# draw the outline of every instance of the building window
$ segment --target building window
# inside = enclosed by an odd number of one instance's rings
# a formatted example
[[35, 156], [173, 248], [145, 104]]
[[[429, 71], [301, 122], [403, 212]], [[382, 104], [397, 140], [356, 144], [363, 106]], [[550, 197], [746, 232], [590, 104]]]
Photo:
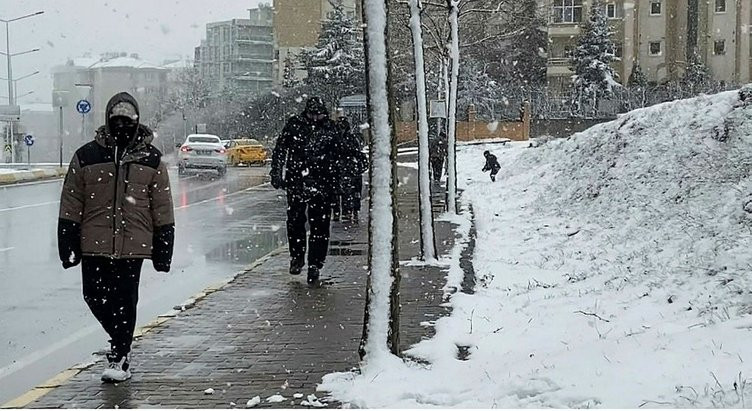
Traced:
[[718, 13], [725, 13], [726, 11], [726, 0], [715, 0], [715, 12]]
[[582, 21], [582, 0], [554, 0], [553, 5], [553, 23], [578, 23]]
[[725, 55], [726, 53], [726, 47], [725, 40], [716, 40], [714, 43], [714, 54], [717, 55]]
[[662, 5], [661, 1], [657, 1], [653, 0], [655, 1], [651, 1], [650, 8], [650, 15], [653, 16], [658, 16], [662, 14]]
[[617, 8], [615, 3], [608, 3], [606, 6], [606, 13], [608, 18], [611, 19], [616, 19], [617, 17]]
[[662, 45], [660, 41], [655, 41], [657, 42], [650, 42], [649, 45], [649, 55], [654, 56], [660, 56], [662, 53]]

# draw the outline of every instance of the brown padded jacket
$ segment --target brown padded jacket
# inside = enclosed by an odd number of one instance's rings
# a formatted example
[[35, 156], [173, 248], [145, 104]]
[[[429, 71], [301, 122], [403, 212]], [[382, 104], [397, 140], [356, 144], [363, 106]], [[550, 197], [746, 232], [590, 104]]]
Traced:
[[[174, 214], [168, 172], [159, 150], [152, 146], [153, 132], [145, 126], [139, 125], [138, 132], [121, 154], [106, 126], [99, 127], [95, 140], [81, 147], [73, 157], [62, 189], [58, 229], [58, 244], [61, 261], [66, 268], [76, 265], [82, 256], [107, 256], [113, 258], [151, 258], [157, 271], [169, 271], [174, 243]], [[107, 112], [120, 101], [129, 101], [137, 107], [134, 98], [122, 92], [110, 101]]]

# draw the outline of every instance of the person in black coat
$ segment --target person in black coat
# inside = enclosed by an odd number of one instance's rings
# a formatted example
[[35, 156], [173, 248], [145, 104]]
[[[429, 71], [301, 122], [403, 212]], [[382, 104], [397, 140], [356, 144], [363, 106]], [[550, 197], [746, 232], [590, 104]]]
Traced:
[[340, 132], [340, 137], [338, 141], [340, 181], [340, 194], [335, 198], [334, 211], [334, 220], [339, 220], [340, 214], [343, 221], [351, 221], [357, 224], [361, 204], [362, 182], [362, 175], [368, 167], [366, 155], [362, 151], [362, 143], [352, 129], [348, 120], [340, 109], [338, 113], [337, 125]]
[[[289, 119], [277, 141], [273, 151], [270, 175], [272, 186], [277, 189], [285, 189], [287, 193], [288, 212], [287, 229], [291, 261], [290, 266], [290, 274], [300, 274], [305, 263], [306, 248], [308, 244], [308, 284], [316, 284], [326, 258], [329, 242], [332, 198], [336, 195], [339, 179], [337, 139], [340, 131], [329, 117], [328, 110], [320, 98], [314, 97], [309, 99], [303, 112]], [[307, 239], [306, 220], [310, 227], [310, 238]]]
[[438, 135], [429, 141], [429, 160], [434, 181], [439, 182], [443, 173], [444, 163], [448, 153], [448, 145], [446, 133], [442, 130]]
[[484, 155], [486, 162], [482, 170], [482, 172], [490, 171], [490, 175], [491, 181], [495, 182], [496, 176], [500, 169], [501, 168], [496, 156], [490, 153], [487, 149], [484, 153]]

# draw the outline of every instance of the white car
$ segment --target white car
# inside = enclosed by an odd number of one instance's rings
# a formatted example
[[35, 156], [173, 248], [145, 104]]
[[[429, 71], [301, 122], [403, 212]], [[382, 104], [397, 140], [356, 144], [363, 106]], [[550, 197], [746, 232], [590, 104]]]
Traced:
[[179, 175], [183, 175], [189, 170], [216, 170], [220, 176], [225, 176], [227, 169], [226, 150], [218, 136], [209, 134], [190, 134], [181, 146], [178, 155], [178, 167]]

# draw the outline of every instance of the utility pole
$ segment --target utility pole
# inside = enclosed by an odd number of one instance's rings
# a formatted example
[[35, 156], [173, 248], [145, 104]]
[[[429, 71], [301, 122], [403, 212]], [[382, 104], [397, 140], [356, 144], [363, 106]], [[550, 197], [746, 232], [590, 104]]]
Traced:
[[[7, 63], [8, 85], [8, 94], [9, 106], [16, 106], [16, 99], [14, 87], [14, 81], [12, 73], [12, 57], [39, 51], [38, 48], [17, 53], [10, 53], [10, 38], [9, 27], [10, 23], [35, 16], [45, 13], [43, 11], [39, 11], [37, 12], [10, 19], [0, 19], [0, 23], [5, 23], [6, 33], [6, 52], [1, 54], [6, 56]], [[13, 148], [13, 120], [9, 120], [9, 125], [10, 129], [8, 142]], [[14, 157], [14, 150], [12, 147], [11, 162]]]

